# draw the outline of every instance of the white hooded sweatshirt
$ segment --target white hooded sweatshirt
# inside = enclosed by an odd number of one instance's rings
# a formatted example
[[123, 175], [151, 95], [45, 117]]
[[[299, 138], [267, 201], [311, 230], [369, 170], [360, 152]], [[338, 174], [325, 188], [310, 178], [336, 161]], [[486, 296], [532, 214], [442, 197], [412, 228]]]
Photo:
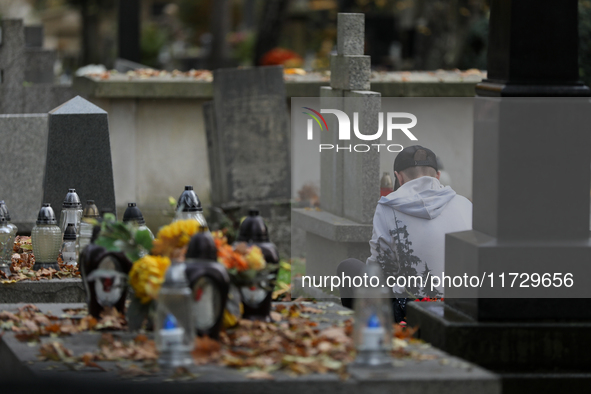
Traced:
[[[371, 254], [366, 263], [377, 263], [381, 265], [386, 276], [399, 277], [421, 276], [424, 280], [433, 275], [441, 276], [444, 269], [445, 234], [455, 232], [470, 230], [472, 225], [472, 203], [464, 197], [460, 196], [449, 186], [443, 187], [435, 177], [424, 176], [405, 183], [397, 190], [379, 200], [373, 220], [373, 235], [370, 241]], [[413, 283], [402, 286], [394, 286], [394, 292], [401, 297], [440, 297], [444, 296], [442, 287], [435, 288], [432, 293], [429, 286], [420, 287], [420, 281], [416, 281], [417, 285]]]

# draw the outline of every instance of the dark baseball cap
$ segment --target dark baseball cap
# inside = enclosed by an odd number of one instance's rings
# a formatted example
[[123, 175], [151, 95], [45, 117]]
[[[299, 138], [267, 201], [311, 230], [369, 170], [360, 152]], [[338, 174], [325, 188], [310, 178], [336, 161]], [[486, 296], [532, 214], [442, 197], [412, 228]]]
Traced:
[[[411, 167], [422, 166], [428, 166], [434, 168], [437, 172], [439, 169], [436, 155], [430, 149], [417, 145], [413, 145], [405, 148], [399, 152], [394, 162], [394, 171], [399, 172]], [[396, 178], [394, 190], [397, 190], [400, 186], [397, 178]]]
[[394, 171], [399, 172], [411, 167], [422, 166], [429, 166], [433, 168], [437, 171], [439, 171], [438, 167], [437, 158], [433, 151], [418, 145], [414, 145], [405, 148], [399, 152], [394, 162]]

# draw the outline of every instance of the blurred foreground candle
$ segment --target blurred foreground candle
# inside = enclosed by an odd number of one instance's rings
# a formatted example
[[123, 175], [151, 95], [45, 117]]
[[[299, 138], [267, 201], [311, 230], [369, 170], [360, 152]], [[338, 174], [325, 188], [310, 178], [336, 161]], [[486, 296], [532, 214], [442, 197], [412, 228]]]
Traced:
[[212, 235], [208, 232], [193, 234], [186, 255], [186, 272], [193, 295], [193, 318], [198, 335], [206, 335], [217, 340], [222, 324], [224, 309], [226, 305], [230, 283], [230, 279], [227, 270], [221, 263], [217, 262], [217, 250]]
[[193, 190], [193, 186], [185, 186], [185, 189], [179, 198], [177, 203], [176, 214], [173, 221], [192, 219], [197, 220], [203, 227], [208, 228], [207, 223], [203, 214], [203, 210], [199, 198]]
[[0, 210], [7, 222], [7, 225], [11, 230], [13, 234], [13, 238], [16, 237], [17, 232], [18, 230], [17, 226], [12, 223], [11, 222], [11, 217], [7, 207], [4, 200], [0, 200]]
[[69, 189], [62, 206], [62, 209], [60, 217], [60, 228], [63, 235], [67, 227], [68, 223], [74, 223], [77, 235], [78, 234], [80, 223], [82, 216], [82, 205], [79, 197], [75, 190], [76, 189]]
[[57, 261], [62, 243], [62, 233], [57, 224], [54, 211], [49, 203], [44, 203], [39, 212], [36, 224], [32, 230], [31, 235], [32, 246], [35, 259], [34, 270], [38, 270], [42, 268], [52, 268], [59, 270]]
[[8, 227], [8, 221], [0, 210], [0, 271], [4, 272], [7, 276], [11, 274], [10, 267], [11, 263], [11, 259], [13, 251], [14, 238], [13, 234], [12, 229]]
[[65, 264], [73, 266], [77, 266], [78, 254], [78, 246], [76, 238], [76, 231], [74, 223], [68, 223], [65, 231], [63, 237], [63, 243], [61, 249], [62, 260]]
[[[249, 245], [255, 245], [261, 248], [266, 264], [279, 264], [279, 255], [276, 247], [274, 243], [270, 242], [267, 226], [264, 220], [260, 215], [258, 209], [250, 209], [248, 215], [240, 224], [237, 242], [245, 242]], [[268, 279], [252, 286], [243, 286], [239, 289], [244, 306], [243, 318], [254, 320], [270, 320], [269, 316], [272, 299], [272, 292], [275, 286], [277, 270], [273, 271]]]
[[[386, 286], [371, 287], [372, 283], [384, 284], [381, 267], [371, 263], [367, 268], [368, 282], [371, 286], [355, 288], [355, 314], [354, 339], [357, 352], [357, 356], [354, 362], [356, 366], [366, 366], [371, 367], [391, 365], [392, 335], [392, 321], [391, 290]], [[374, 276], [379, 279], [372, 279]]]
[[172, 368], [192, 364], [191, 352], [193, 348], [195, 335], [194, 320], [192, 313], [192, 293], [187, 279], [185, 263], [173, 260], [166, 273], [164, 282], [158, 294], [154, 329], [156, 344], [160, 354], [159, 363], [164, 367]]
[[125, 211], [123, 217], [123, 222], [128, 223], [130, 222], [137, 226], [139, 230], [148, 230], [153, 241], [154, 236], [150, 229], [145, 225], [145, 220], [142, 213], [135, 202], [131, 202], [133, 203], [128, 203], [128, 206]]

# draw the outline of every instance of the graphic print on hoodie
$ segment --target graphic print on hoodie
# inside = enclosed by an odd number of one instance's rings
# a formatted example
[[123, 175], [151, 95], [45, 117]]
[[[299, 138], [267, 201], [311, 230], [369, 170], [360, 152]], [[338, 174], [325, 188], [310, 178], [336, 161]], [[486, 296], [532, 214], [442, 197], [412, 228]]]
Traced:
[[420, 281], [408, 281], [409, 277], [421, 277], [425, 279], [434, 275], [441, 276], [444, 271], [445, 234], [455, 232], [470, 230], [472, 223], [472, 203], [464, 197], [460, 196], [449, 186], [442, 186], [437, 178], [425, 176], [407, 182], [396, 191], [379, 199], [373, 221], [373, 234], [370, 242], [371, 254], [366, 263], [376, 263], [381, 266], [386, 277], [406, 276], [407, 280], [406, 287], [394, 287], [393, 291], [398, 297], [416, 298], [445, 296], [441, 286], [431, 290], [430, 283], [422, 287]]

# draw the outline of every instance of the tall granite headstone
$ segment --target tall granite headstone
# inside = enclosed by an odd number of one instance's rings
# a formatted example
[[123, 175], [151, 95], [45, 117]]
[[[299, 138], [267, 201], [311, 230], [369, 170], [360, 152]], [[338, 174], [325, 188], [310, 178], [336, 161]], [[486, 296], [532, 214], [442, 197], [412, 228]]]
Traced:
[[[488, 60], [488, 79], [477, 86], [474, 108], [473, 230], [446, 235], [445, 275], [494, 274], [496, 293], [476, 287], [465, 297], [465, 288], [446, 287], [445, 308], [443, 303], [412, 303], [408, 309], [408, 323], [421, 326], [421, 337], [443, 349], [501, 374], [504, 393], [543, 392], [584, 392], [591, 386], [591, 340], [588, 334], [591, 329], [591, 303], [587, 281], [591, 259], [591, 240], [589, 230], [591, 139], [589, 128], [591, 113], [589, 100], [590, 90], [578, 80], [577, 1], [553, 2], [549, 0], [493, 0], [491, 7]], [[555, 278], [575, 271], [572, 288], [587, 294], [587, 298], [568, 296], [569, 285]], [[549, 275], [553, 280], [536, 285], [532, 274]], [[499, 276], [503, 272], [507, 279], [503, 287]], [[511, 273], [519, 275], [515, 282]], [[512, 298], [498, 298], [513, 294]]]
[[34, 225], [37, 218], [37, 213], [42, 204], [43, 192], [43, 182], [47, 151], [48, 121], [48, 114], [17, 114], [15, 115], [0, 115], [0, 140], [3, 146], [0, 158], [0, 200], [5, 200], [11, 214], [12, 221], [18, 228], [20, 233], [29, 233]]
[[78, 96], [49, 112], [47, 152], [47, 160], [45, 169], [43, 202], [49, 202], [56, 211], [60, 211], [65, 196], [69, 188], [75, 188], [81, 200], [94, 199], [97, 207], [116, 210], [108, 121], [108, 117], [106, 111]]
[[[293, 226], [306, 231], [306, 275], [335, 275], [340, 261], [353, 257], [364, 261], [370, 254], [369, 243], [372, 231], [372, 221], [376, 204], [379, 199], [379, 153], [376, 149], [361, 153], [332, 149], [320, 153], [320, 212], [302, 209], [294, 209], [292, 216]], [[370, 57], [364, 54], [364, 14], [340, 13], [338, 17], [337, 36], [337, 54], [331, 57], [331, 87], [321, 87], [320, 96], [320, 106], [324, 109], [337, 109], [345, 112], [352, 121], [354, 112], [359, 113], [359, 130], [378, 130], [378, 114], [381, 108], [381, 93], [369, 91], [370, 67]], [[326, 114], [327, 129], [333, 131], [320, 133], [321, 144], [352, 146], [365, 142], [352, 134], [350, 140], [340, 142], [336, 116]]]

